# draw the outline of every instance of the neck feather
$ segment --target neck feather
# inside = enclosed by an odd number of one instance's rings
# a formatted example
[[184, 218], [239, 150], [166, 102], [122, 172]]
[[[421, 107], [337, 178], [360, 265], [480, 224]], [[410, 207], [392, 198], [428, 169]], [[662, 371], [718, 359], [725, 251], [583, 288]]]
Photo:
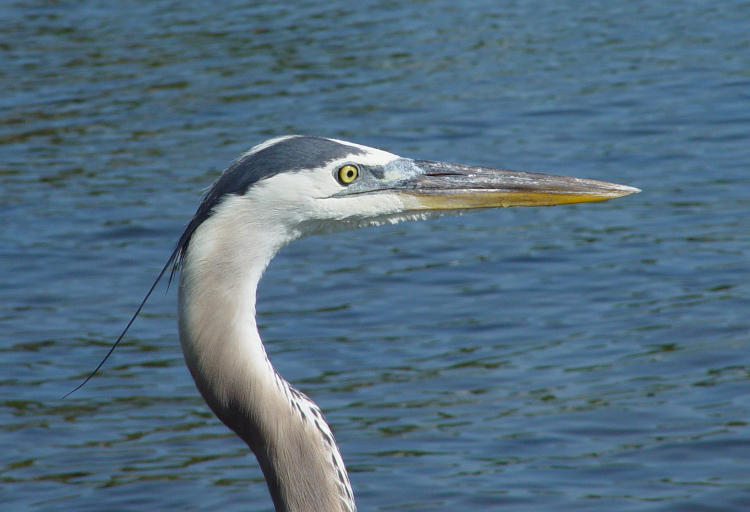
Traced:
[[351, 488], [345, 468], [329, 427], [315, 404], [280, 377], [268, 360], [256, 326], [255, 309], [256, 288], [262, 273], [271, 258], [284, 242], [270, 243], [267, 230], [253, 229], [254, 222], [240, 223], [246, 232], [237, 234], [237, 216], [230, 219], [220, 211], [207, 220], [195, 231], [183, 261], [179, 289], [179, 332], [185, 360], [201, 394], [216, 416], [245, 441], [256, 455], [265, 477], [277, 512], [356, 511]]

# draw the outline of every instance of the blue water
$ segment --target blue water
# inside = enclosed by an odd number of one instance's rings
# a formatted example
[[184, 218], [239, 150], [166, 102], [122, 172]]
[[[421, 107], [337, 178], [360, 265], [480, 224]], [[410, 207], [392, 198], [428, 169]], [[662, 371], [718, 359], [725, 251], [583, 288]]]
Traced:
[[160, 288], [101, 374], [67, 400], [60, 399], [94, 367], [133, 312], [200, 200], [201, 192], [236, 155], [270, 136], [301, 132], [347, 139], [414, 157], [590, 177], [637, 186], [643, 193], [608, 203], [537, 209], [511, 209], [306, 239], [287, 247], [273, 262], [259, 290], [259, 321], [273, 362], [283, 375], [320, 403], [338, 438], [361, 510], [646, 511], [746, 511], [750, 503], [750, 3], [689, 0], [682, 2], [341, 2], [256, 5], [237, 2], [3, 2], [0, 11], [0, 486], [3, 511], [271, 510], [270, 498], [254, 459], [203, 405], [184, 366], [176, 335], [174, 290]]

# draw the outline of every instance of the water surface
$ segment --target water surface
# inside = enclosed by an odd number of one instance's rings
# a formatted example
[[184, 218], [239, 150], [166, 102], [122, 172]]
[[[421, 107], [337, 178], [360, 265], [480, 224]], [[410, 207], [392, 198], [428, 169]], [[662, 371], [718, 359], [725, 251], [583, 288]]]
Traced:
[[103, 356], [163, 264], [208, 183], [238, 154], [270, 136], [300, 132], [349, 139], [406, 156], [592, 177], [641, 187], [644, 193], [609, 203], [539, 209], [512, 209], [305, 239], [283, 250], [260, 284], [259, 323], [274, 365], [322, 406], [341, 446], [361, 510], [744, 511], [750, 502], [750, 263], [750, 114], [750, 7], [744, 2], [621, 3], [541, 2], [364, 2], [274, 4], [82, 1], [77, 3], [7, 2], [0, 9], [0, 212], [0, 323], [0, 489], [6, 510], [271, 510], [261, 473], [246, 448], [213, 417], [199, 397], [182, 361], [175, 325], [175, 293], [160, 288], [102, 374], [69, 399], [60, 400]]

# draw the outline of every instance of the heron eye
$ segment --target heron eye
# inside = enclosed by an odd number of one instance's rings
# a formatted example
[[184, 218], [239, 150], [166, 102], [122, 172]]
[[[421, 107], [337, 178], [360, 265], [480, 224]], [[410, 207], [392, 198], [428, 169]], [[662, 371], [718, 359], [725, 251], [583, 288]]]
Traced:
[[353, 182], [358, 176], [358, 168], [354, 165], [350, 164], [346, 164], [339, 168], [338, 173], [338, 179], [341, 184], [347, 185]]

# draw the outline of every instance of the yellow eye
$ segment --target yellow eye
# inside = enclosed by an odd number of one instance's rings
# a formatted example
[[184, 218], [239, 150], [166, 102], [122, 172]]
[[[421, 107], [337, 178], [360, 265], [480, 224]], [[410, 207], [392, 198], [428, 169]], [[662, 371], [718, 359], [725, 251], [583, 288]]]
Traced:
[[342, 184], [347, 185], [353, 182], [358, 176], [358, 168], [354, 165], [350, 164], [346, 164], [339, 168], [338, 173], [338, 179]]

